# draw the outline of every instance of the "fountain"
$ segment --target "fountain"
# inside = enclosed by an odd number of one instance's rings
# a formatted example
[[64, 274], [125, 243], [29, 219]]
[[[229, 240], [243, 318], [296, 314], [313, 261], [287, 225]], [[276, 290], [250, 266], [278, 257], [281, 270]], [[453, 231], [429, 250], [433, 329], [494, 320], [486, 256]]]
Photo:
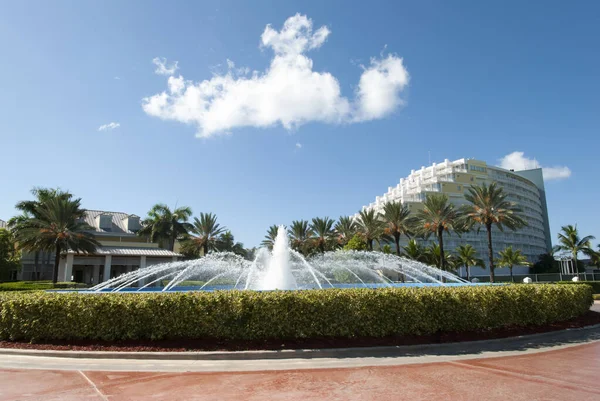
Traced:
[[[285, 290], [339, 287], [337, 288], [445, 285], [469, 285], [470, 283], [453, 274], [427, 265], [417, 261], [379, 252], [347, 251], [326, 252], [308, 259], [290, 248], [285, 226], [280, 226], [272, 251], [262, 247], [252, 262], [232, 253], [212, 253], [195, 260], [158, 264], [124, 274], [101, 283], [90, 289], [94, 292], [168, 291], [210, 290], [220, 289]], [[396, 276], [402, 283], [393, 282], [388, 276]]]

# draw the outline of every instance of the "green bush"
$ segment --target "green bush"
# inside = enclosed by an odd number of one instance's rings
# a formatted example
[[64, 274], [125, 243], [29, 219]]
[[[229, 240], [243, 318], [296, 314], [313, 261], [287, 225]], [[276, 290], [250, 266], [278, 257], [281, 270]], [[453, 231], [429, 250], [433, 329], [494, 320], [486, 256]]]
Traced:
[[38, 290], [61, 289], [68, 289], [85, 288], [88, 286], [82, 283], [66, 282], [59, 282], [54, 287], [51, 281], [18, 281], [16, 282], [10, 282], [0, 283], [0, 291], [31, 291]]
[[583, 284], [591, 286], [594, 294], [600, 294], [600, 281], [579, 281], [575, 282], [571, 281], [561, 281], [556, 284], [566, 285], [571, 284], [579, 285]]
[[91, 294], [46, 292], [0, 293], [0, 339], [33, 341], [52, 340], [202, 339], [243, 340], [322, 338], [351, 338], [433, 334], [438, 332], [486, 330], [503, 326], [541, 325], [572, 318], [587, 313], [593, 300], [590, 286], [544, 285], [510, 285], [505, 286], [426, 287], [422, 288], [338, 289], [294, 291], [228, 291], [173, 293], [111, 293]]

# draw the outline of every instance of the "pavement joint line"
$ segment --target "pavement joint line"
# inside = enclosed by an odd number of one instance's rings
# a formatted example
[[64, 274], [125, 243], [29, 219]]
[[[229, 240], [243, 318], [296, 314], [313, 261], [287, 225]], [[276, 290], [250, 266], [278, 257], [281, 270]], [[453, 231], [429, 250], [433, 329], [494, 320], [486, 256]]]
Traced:
[[579, 383], [575, 385], [571, 383], [562, 380], [550, 378], [544, 376], [525, 373], [518, 373], [505, 369], [491, 367], [457, 361], [450, 361], [449, 364], [473, 370], [482, 370], [503, 375], [509, 376], [523, 380], [531, 380], [543, 383], [557, 385], [574, 390], [583, 390], [583, 391], [595, 394], [600, 394], [600, 390], [596, 388], [591, 388], [586, 385]]
[[81, 370], [77, 370], [80, 375], [86, 380], [99, 396], [105, 401], [109, 401], [108, 397], [101, 392], [93, 381]]
[[[449, 343], [370, 347], [307, 349], [272, 350], [228, 351], [195, 351], [173, 352], [145, 352], [48, 350], [0, 348], [0, 355], [29, 356], [59, 358], [93, 359], [136, 360], [163, 360], [178, 361], [187, 360], [210, 361], [240, 361], [263, 360], [305, 360], [315, 358], [342, 358], [345, 354], [348, 358], [367, 357], [371, 356], [380, 358], [387, 353], [390, 357], [407, 356], [411, 355], [394, 355], [402, 352], [407, 353], [413, 352], [418, 353], [422, 356], [436, 351], [454, 347], [465, 349], [472, 347], [484, 348], [488, 345], [492, 345], [512, 342], [541, 340], [546, 339], [551, 340], [560, 335], [564, 335], [600, 331], [600, 324], [590, 326], [504, 338], [474, 341]], [[580, 341], [575, 344], [563, 343], [548, 347], [576, 345], [591, 341]]]

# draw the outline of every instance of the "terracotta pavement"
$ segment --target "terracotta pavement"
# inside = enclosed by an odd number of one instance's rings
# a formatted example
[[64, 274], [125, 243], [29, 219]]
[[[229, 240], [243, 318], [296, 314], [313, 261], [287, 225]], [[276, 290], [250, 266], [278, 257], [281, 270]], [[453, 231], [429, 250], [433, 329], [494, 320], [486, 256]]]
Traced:
[[0, 401], [17, 400], [200, 400], [303, 400], [445, 400], [578, 400], [600, 400], [600, 342], [550, 351], [506, 357], [463, 360], [452, 362], [358, 368], [248, 372], [196, 373], [125, 372], [26, 370], [0, 370]]

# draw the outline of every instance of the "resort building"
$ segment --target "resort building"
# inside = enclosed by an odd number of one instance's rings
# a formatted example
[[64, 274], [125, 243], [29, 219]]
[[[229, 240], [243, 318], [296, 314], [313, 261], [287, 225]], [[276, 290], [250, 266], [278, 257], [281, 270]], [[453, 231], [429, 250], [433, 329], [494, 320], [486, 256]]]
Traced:
[[[127, 272], [159, 263], [174, 261], [182, 255], [165, 249], [161, 249], [157, 243], [150, 242], [144, 237], [136, 235], [141, 227], [139, 217], [132, 214], [94, 210], [87, 210], [84, 218], [85, 222], [93, 228], [93, 232], [101, 245], [94, 254], [83, 254], [70, 251], [60, 259], [58, 281], [73, 281], [93, 285]], [[21, 280], [48, 280], [52, 279], [54, 256], [51, 252], [40, 252], [23, 255], [22, 269], [19, 275]]]
[[0, 220], [0, 229], [6, 229], [7, 227], [7, 222], [1, 219]]
[[[544, 183], [541, 169], [514, 171], [488, 165], [483, 161], [472, 159], [462, 159], [451, 162], [447, 159], [442, 163], [436, 164], [416, 170], [412, 170], [409, 176], [401, 179], [395, 187], [388, 187], [388, 191], [381, 196], [377, 196], [374, 202], [363, 207], [362, 210], [374, 210], [382, 212], [384, 204], [391, 201], [399, 201], [407, 205], [411, 211], [418, 211], [421, 207], [428, 193], [445, 193], [452, 203], [459, 206], [467, 203], [464, 196], [470, 186], [495, 182], [502, 187], [508, 195], [508, 199], [518, 204], [529, 225], [515, 232], [508, 230], [501, 232], [495, 226], [492, 233], [495, 255], [509, 245], [516, 249], [520, 249], [530, 262], [535, 262], [540, 254], [550, 252], [552, 248]], [[484, 229], [479, 233], [475, 230], [458, 236], [454, 233], [444, 236], [444, 248], [452, 253], [460, 244], [470, 244], [477, 249], [479, 259], [487, 260], [487, 238]], [[515, 273], [527, 273], [527, 268], [515, 268]], [[483, 270], [473, 268], [471, 274], [485, 274]], [[425, 242], [429, 243], [435, 240], [432, 236]], [[403, 238], [403, 245], [407, 244], [407, 239]]]

